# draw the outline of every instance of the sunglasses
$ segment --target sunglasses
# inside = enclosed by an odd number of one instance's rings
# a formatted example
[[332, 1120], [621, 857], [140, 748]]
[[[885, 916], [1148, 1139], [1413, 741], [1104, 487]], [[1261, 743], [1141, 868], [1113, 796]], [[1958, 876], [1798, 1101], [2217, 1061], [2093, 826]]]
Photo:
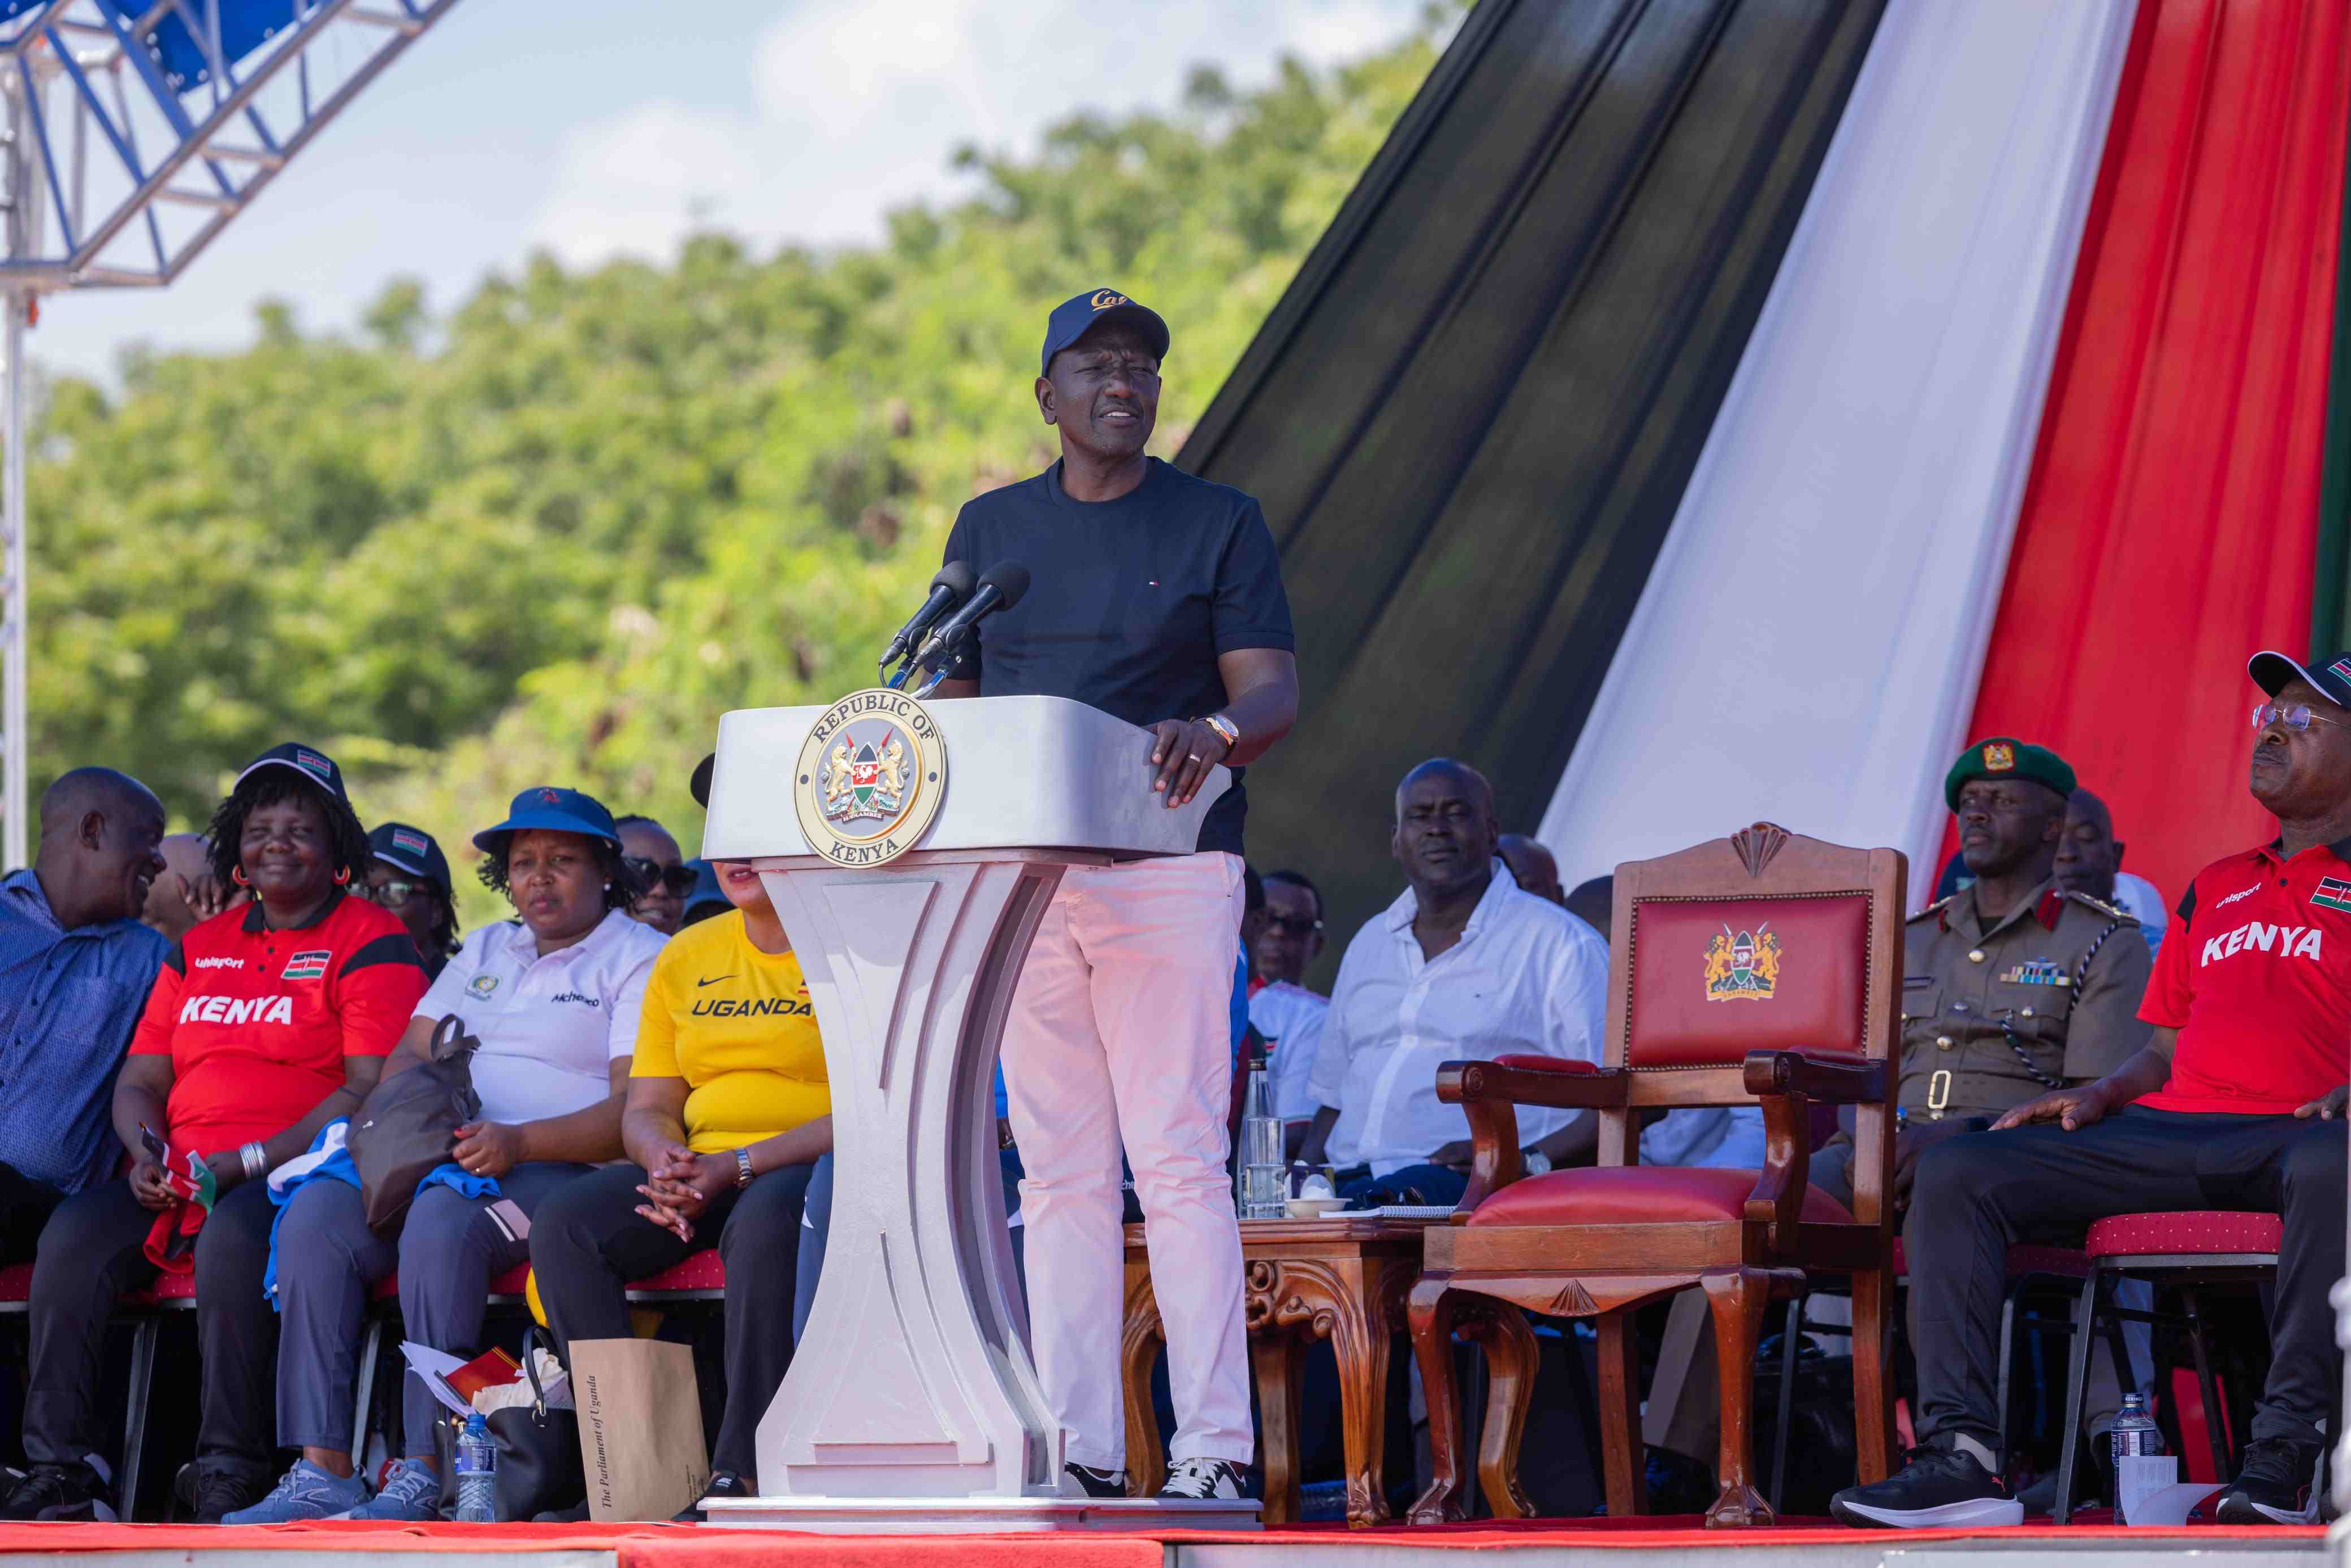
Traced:
[[694, 888], [697, 879], [695, 871], [683, 865], [665, 866], [647, 857], [623, 857], [623, 863], [650, 890], [655, 887], [665, 889], [670, 895], [682, 899]]
[[1279, 931], [1290, 936], [1302, 938], [1323, 928], [1323, 924], [1321, 920], [1276, 915], [1267, 915], [1264, 927], [1270, 931]]
[[417, 893], [430, 891], [432, 884], [421, 882], [392, 880], [380, 884], [360, 884], [353, 889], [362, 897], [387, 907], [402, 904]]

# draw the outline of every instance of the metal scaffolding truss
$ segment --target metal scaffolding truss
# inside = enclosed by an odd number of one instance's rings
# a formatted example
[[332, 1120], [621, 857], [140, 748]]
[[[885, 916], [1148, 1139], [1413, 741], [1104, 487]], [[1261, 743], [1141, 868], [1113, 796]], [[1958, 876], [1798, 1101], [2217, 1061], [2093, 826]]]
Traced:
[[456, 2], [446, 0], [9, 0], [0, 20], [0, 92], [5, 92], [8, 241], [0, 284], [35, 289], [169, 284], [333, 117]]
[[0, 855], [11, 869], [29, 863], [24, 331], [39, 294], [75, 288], [167, 286], [355, 96], [456, 3], [449, 0], [0, 0], [0, 209], [5, 219], [0, 258], [0, 318], [5, 318], [5, 451], [0, 472]]

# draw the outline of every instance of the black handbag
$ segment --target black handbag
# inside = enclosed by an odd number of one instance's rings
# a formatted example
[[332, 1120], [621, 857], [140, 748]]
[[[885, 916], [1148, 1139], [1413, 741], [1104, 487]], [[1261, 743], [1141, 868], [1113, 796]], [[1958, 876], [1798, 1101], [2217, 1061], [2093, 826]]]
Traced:
[[530, 1406], [505, 1407], [490, 1412], [485, 1419], [496, 1450], [494, 1493], [495, 1514], [499, 1521], [529, 1521], [541, 1512], [571, 1506], [586, 1494], [577, 1411], [547, 1406], [534, 1364], [534, 1349], [544, 1341], [536, 1326], [526, 1333], [520, 1362], [534, 1395]]
[[378, 1083], [350, 1119], [346, 1146], [360, 1180], [366, 1222], [377, 1234], [391, 1235], [402, 1219], [423, 1178], [455, 1155], [455, 1128], [478, 1119], [481, 1105], [470, 1081], [470, 1058], [481, 1041], [465, 1031], [461, 1019], [451, 1014], [434, 1028], [424, 1061], [389, 1080]]

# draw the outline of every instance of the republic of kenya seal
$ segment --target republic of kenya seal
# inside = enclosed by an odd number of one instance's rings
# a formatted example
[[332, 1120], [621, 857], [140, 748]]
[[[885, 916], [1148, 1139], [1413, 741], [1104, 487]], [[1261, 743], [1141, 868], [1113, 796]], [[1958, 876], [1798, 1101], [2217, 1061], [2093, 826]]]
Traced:
[[792, 793], [798, 821], [811, 849], [837, 864], [858, 867], [884, 864], [914, 846], [935, 815], [946, 787], [946, 756], [935, 722], [920, 702], [898, 691], [872, 687], [848, 695], [830, 706], [816, 719], [799, 754]]

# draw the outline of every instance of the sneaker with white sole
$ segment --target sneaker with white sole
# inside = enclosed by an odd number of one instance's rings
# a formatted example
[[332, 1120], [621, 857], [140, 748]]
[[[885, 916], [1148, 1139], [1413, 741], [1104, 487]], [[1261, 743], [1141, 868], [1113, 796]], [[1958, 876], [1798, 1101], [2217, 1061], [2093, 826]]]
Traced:
[[368, 1501], [366, 1483], [357, 1476], [337, 1477], [308, 1460], [298, 1458], [268, 1494], [253, 1505], [224, 1514], [220, 1522], [229, 1525], [271, 1524], [312, 1521], [340, 1515]]
[[2024, 1517], [2022, 1504], [2009, 1496], [2003, 1485], [1969, 1453], [1956, 1449], [1917, 1448], [1910, 1450], [1904, 1469], [1881, 1482], [1839, 1490], [1831, 1500], [1831, 1514], [1843, 1523], [1861, 1528], [1991, 1527], [2021, 1525]]
[[1238, 1500], [1241, 1497], [1242, 1468], [1230, 1462], [1214, 1458], [1196, 1458], [1176, 1460], [1170, 1464], [1167, 1479], [1159, 1495], [1162, 1499], [1204, 1500]]
[[1128, 1473], [1123, 1469], [1111, 1469], [1087, 1466], [1071, 1461], [1065, 1463], [1065, 1474], [1084, 1496], [1096, 1499], [1119, 1499], [1128, 1496]]
[[431, 1461], [405, 1458], [393, 1461], [375, 1496], [341, 1516], [356, 1520], [413, 1522], [430, 1521], [439, 1518], [443, 1481]]
[[2317, 1478], [2324, 1445], [2272, 1438], [2249, 1441], [2239, 1477], [2220, 1497], [2214, 1514], [2220, 1523], [2235, 1525], [2311, 1524], [2319, 1521], [2321, 1494]]

